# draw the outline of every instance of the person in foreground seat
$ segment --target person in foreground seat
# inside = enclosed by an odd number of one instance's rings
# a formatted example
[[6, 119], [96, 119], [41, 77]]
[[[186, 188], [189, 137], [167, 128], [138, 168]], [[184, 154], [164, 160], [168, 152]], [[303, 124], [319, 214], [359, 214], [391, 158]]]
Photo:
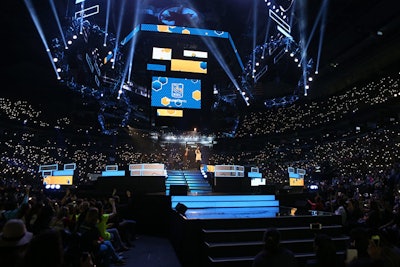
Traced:
[[273, 267], [294, 267], [298, 266], [297, 261], [295, 257], [293, 252], [287, 248], [281, 247], [280, 243], [281, 235], [278, 229], [274, 228], [268, 228], [264, 233], [263, 237], [264, 247], [255, 257], [252, 264], [252, 267], [260, 267], [264, 266]]

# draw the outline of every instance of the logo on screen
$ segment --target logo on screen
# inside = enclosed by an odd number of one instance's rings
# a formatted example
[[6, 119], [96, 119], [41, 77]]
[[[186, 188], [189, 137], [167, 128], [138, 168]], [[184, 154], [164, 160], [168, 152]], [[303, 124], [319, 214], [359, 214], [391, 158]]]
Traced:
[[184, 85], [181, 83], [172, 83], [171, 86], [171, 96], [175, 98], [183, 98], [184, 94]]

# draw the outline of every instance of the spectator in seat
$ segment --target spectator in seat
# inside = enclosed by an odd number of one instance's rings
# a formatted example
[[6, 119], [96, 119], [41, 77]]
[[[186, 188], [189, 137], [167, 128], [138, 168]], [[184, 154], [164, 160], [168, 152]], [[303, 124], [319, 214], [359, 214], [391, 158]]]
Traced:
[[325, 234], [317, 234], [314, 239], [314, 245], [313, 243], [315, 254], [315, 258], [307, 261], [305, 267], [339, 267], [341, 266], [336, 253], [336, 248], [334, 243], [332, 239], [329, 235]]
[[62, 239], [59, 230], [53, 229], [45, 229], [38, 233], [34, 235], [28, 247], [24, 256], [23, 261], [22, 267], [34, 267], [38, 266], [45, 267], [65, 267], [64, 257], [64, 253]]
[[130, 250], [123, 242], [119, 230], [115, 227], [110, 227], [109, 221], [111, 217], [112, 218], [117, 216], [116, 204], [115, 203], [115, 198], [112, 197], [108, 199], [111, 206], [111, 212], [109, 213], [104, 212], [104, 204], [100, 201], [96, 201], [96, 206], [99, 212], [99, 215], [97, 224], [97, 228], [99, 229], [101, 236], [104, 240], [108, 240], [111, 241], [115, 249], [120, 252]]
[[264, 247], [255, 257], [252, 264], [252, 267], [259, 267], [263, 266], [274, 267], [297, 267], [297, 261], [294, 256], [294, 253], [288, 249], [280, 246], [281, 235], [278, 229], [274, 228], [268, 228], [264, 233], [263, 237]]
[[113, 265], [125, 265], [126, 263], [124, 259], [119, 255], [116, 252], [111, 242], [103, 239], [99, 230], [97, 226], [97, 222], [99, 217], [99, 210], [95, 207], [90, 207], [86, 214], [85, 219], [80, 226], [78, 230], [80, 251], [83, 253], [87, 253], [91, 254], [96, 265], [104, 267], [109, 267]]

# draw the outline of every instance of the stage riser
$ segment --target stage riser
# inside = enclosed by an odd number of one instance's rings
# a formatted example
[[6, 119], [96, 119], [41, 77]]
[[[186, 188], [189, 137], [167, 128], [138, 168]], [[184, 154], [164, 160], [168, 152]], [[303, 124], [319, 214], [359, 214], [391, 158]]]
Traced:
[[[262, 241], [255, 241], [251, 242], [243, 242], [219, 243], [215, 243], [211, 244], [215, 247], [210, 247], [205, 243], [207, 251], [208, 249], [207, 255], [211, 257], [229, 257], [250, 256], [255, 255], [261, 250], [263, 245]], [[313, 235], [309, 239], [301, 240], [288, 240], [282, 241], [281, 245], [291, 250], [296, 254], [307, 253], [313, 252]], [[333, 238], [335, 245], [336, 249], [342, 251], [346, 249], [348, 242], [348, 238]]]
[[[321, 216], [285, 216], [266, 218], [233, 219], [187, 220], [176, 214], [173, 224], [173, 228], [183, 231], [175, 240], [173, 234], [171, 237], [176, 250], [184, 267], [201, 267], [208, 266], [212, 267], [227, 266], [251, 266], [252, 260], [262, 247], [262, 238], [264, 230], [269, 227], [276, 227], [281, 230], [282, 238], [282, 245], [294, 251], [299, 262], [299, 267], [304, 266], [304, 262], [314, 255], [313, 241], [316, 233], [326, 233], [334, 238], [337, 250], [339, 254], [343, 254], [348, 242], [348, 237], [343, 234], [343, 229], [341, 225], [341, 217], [337, 215]], [[322, 223], [322, 229], [317, 231], [309, 229], [311, 223], [318, 223]], [[176, 221], [180, 221], [179, 226], [174, 225]]]
[[[204, 238], [207, 242], [247, 242], [251, 241], [258, 240], [262, 237], [265, 230], [265, 228], [253, 229], [240, 229], [228, 231], [226, 230], [203, 230]], [[299, 227], [297, 228], [278, 228], [280, 231], [282, 240], [299, 239], [307, 239], [314, 236], [320, 232], [320, 230], [314, 230], [307, 227]], [[341, 225], [337, 225], [329, 228], [324, 228], [323, 232], [331, 236], [338, 236], [343, 233], [343, 229]]]
[[94, 185], [94, 189], [106, 195], [112, 192], [114, 188], [119, 192], [124, 192], [127, 190], [129, 190], [136, 194], [161, 193], [165, 193], [166, 188], [165, 183], [165, 177], [155, 176], [140, 176], [136, 177], [124, 176], [109, 176], [107, 177], [99, 177]]
[[[210, 258], [208, 262], [204, 263], [203, 267], [250, 267], [252, 266], [252, 262], [254, 257], [244, 257], [240, 258], [236, 258], [231, 260], [217, 259], [219, 260], [212, 259]], [[295, 255], [298, 265], [298, 267], [306, 267], [306, 261], [312, 259], [316, 258], [314, 253], [311, 254], [303, 255]], [[344, 251], [338, 251], [337, 254], [337, 258], [338, 262], [344, 262], [345, 256]]]
[[232, 219], [208, 220], [201, 222], [204, 226], [203, 229], [249, 229], [260, 228], [275, 227], [279, 228], [286, 227], [309, 227], [311, 223], [320, 223], [324, 226], [325, 225], [341, 225], [341, 216], [337, 215], [333, 215], [331, 216], [283, 216], [271, 218], [259, 218], [238, 220]]
[[[201, 209], [216, 208], [220, 208], [222, 212], [224, 207], [225, 208], [239, 208], [244, 207], [250, 209], [258, 208], [279, 207], [279, 201], [236, 201], [234, 202], [226, 201], [208, 202], [210, 201], [196, 202], [189, 202], [181, 203], [188, 207], [188, 209]], [[174, 201], [172, 205], [176, 203]]]
[[[166, 186], [166, 195], [183, 195], [200, 193], [203, 194], [211, 194], [212, 190], [211, 186], [208, 182], [203, 176], [199, 170], [193, 172], [183, 171], [168, 171], [168, 176], [165, 182]], [[170, 187], [174, 185], [176, 186], [183, 185], [187, 186], [187, 189], [183, 191], [179, 190], [175, 193], [176, 191], [170, 189]]]

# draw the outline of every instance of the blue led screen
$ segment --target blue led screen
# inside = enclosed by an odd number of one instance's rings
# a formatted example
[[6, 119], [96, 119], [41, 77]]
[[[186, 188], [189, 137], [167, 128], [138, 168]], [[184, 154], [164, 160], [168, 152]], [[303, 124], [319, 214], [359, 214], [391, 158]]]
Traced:
[[152, 85], [151, 106], [156, 107], [168, 107], [172, 108], [193, 109], [201, 109], [201, 81], [197, 79], [177, 78], [156, 76], [152, 78]]

